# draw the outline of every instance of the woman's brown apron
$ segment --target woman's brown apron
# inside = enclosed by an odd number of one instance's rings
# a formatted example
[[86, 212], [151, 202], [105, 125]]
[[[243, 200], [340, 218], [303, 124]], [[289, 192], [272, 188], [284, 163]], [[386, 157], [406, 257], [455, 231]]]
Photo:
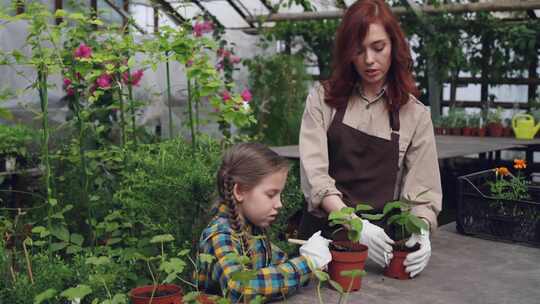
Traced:
[[[335, 181], [336, 187], [343, 195], [343, 200], [346, 205], [353, 207], [360, 203], [371, 205], [376, 211], [380, 212], [386, 203], [394, 199], [394, 193], [398, 171], [399, 149], [399, 112], [389, 112], [390, 124], [392, 131], [390, 140], [366, 134], [343, 123], [343, 119], [347, 106], [338, 109], [327, 132], [329, 163], [329, 174]], [[322, 230], [324, 237], [338, 239], [346, 238], [344, 233], [331, 234], [337, 227], [330, 227], [326, 218], [320, 218], [313, 215], [304, 208], [299, 228], [299, 237], [305, 240], [318, 230]], [[382, 221], [374, 224], [382, 225]]]

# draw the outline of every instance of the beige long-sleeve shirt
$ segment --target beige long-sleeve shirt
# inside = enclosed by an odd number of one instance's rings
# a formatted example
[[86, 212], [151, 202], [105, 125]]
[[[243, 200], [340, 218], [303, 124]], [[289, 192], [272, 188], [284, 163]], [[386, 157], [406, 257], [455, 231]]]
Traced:
[[[400, 121], [399, 154], [399, 170], [393, 198], [403, 198], [430, 203], [413, 207], [412, 213], [428, 221], [433, 232], [437, 226], [437, 216], [442, 206], [442, 192], [435, 140], [430, 114], [428, 109], [419, 101], [411, 95], [409, 102], [401, 107], [399, 114]], [[336, 112], [335, 108], [331, 107], [324, 102], [324, 90], [320, 84], [316, 84], [307, 98], [301, 126], [299, 144], [301, 172], [301, 184], [310, 212], [321, 217], [327, 215], [320, 207], [323, 198], [329, 195], [341, 195], [340, 191], [336, 188], [334, 179], [328, 173], [329, 163], [327, 141], [327, 131]], [[391, 131], [388, 112], [382, 95], [374, 100], [370, 101], [361, 97], [357, 92], [351, 96], [342, 123], [368, 134], [389, 140], [391, 136]], [[425, 190], [429, 190], [419, 198], [416, 197]]]

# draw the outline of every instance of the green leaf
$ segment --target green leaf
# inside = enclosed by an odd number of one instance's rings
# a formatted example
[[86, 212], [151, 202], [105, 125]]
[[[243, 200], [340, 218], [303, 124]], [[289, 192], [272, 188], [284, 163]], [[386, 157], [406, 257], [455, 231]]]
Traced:
[[188, 249], [185, 249], [181, 250], [178, 254], [178, 256], [185, 256], [189, 254], [190, 250]]
[[411, 214], [409, 217], [409, 218], [411, 222], [414, 226], [427, 231], [429, 227], [428, 227], [427, 223], [423, 220], [414, 215]]
[[387, 215], [388, 213], [394, 209], [400, 209], [401, 211], [401, 202], [397, 201], [395, 201], [386, 204], [383, 209], [383, 215]]
[[135, 57], [130, 57], [128, 61], [128, 66], [130, 69], [134, 67], [136, 63]]
[[360, 204], [356, 205], [355, 209], [357, 212], [360, 211], [368, 211], [373, 210], [373, 207], [369, 205], [363, 204]]
[[108, 256], [104, 256], [96, 257], [93, 256], [86, 259], [85, 264], [89, 264], [97, 266], [104, 265], [110, 263], [110, 259]]
[[79, 246], [82, 246], [84, 239], [82, 235], [75, 233], [74, 233], [70, 235], [71, 243], [75, 244]]
[[74, 254], [79, 252], [83, 249], [79, 246], [75, 245], [69, 245], [66, 250], [66, 253], [69, 254]]
[[210, 264], [211, 263], [216, 259], [214, 255], [206, 254], [203, 253], [198, 255], [199, 259], [201, 262]]
[[57, 238], [65, 242], [69, 242], [70, 238], [70, 235], [68, 230], [65, 226], [61, 225], [53, 225], [51, 228], [51, 234]]
[[69, 244], [64, 242], [60, 242], [58, 243], [52, 243], [50, 246], [50, 250], [53, 252], [55, 252], [63, 249], [67, 247], [68, 245]]
[[50, 288], [40, 293], [34, 297], [34, 304], [39, 304], [43, 302], [44, 301], [49, 300], [56, 296], [57, 292], [57, 290]]
[[375, 221], [381, 220], [384, 216], [383, 214], [361, 214], [361, 216], [362, 218], [370, 220]]
[[55, 18], [61, 18], [65, 16], [66, 15], [66, 11], [62, 9], [57, 9], [59, 10], [56, 10], [54, 14]]
[[330, 278], [328, 274], [328, 273], [325, 272], [320, 270], [315, 270], [314, 273], [318, 280], [322, 282], [328, 281]]
[[401, 214], [396, 214], [392, 216], [388, 219], [387, 223], [387, 226], [390, 226], [401, 217]]
[[181, 273], [184, 269], [186, 265], [186, 263], [182, 260], [178, 258], [172, 258], [168, 261], [165, 261], [160, 265], [159, 269], [169, 274], [173, 273], [175, 274], [177, 273]]
[[331, 280], [329, 280], [328, 283], [336, 290], [340, 293], [344, 293], [344, 291], [340, 284], [335, 281]]
[[81, 299], [81, 300], [89, 294], [92, 293], [92, 289], [88, 286], [83, 284], [80, 284], [75, 287], [71, 288], [70, 288], [66, 290], [61, 293], [61, 296], [66, 298], [69, 300]]
[[174, 237], [170, 234], [164, 234], [162, 235], [158, 235], [153, 237], [150, 241], [150, 243], [162, 243], [174, 241]]
[[251, 271], [237, 271], [232, 274], [231, 277], [232, 280], [237, 281], [242, 283], [246, 283], [251, 280], [255, 278], [256, 278], [257, 271], [253, 270], [249, 270]]

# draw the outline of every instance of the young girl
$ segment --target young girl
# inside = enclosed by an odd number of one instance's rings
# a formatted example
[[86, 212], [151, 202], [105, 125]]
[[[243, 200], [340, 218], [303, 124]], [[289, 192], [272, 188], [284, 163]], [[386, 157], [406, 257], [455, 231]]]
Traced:
[[[252, 143], [243, 143], [232, 147], [225, 154], [217, 176], [217, 182], [220, 198], [217, 214], [202, 233], [199, 244], [199, 253], [210, 254], [216, 258], [211, 262], [198, 260], [199, 278], [199, 286], [208, 293], [226, 295], [234, 304], [240, 300], [250, 300], [259, 295], [269, 300], [286, 296], [295, 291], [309, 279], [311, 270], [308, 264], [316, 268], [323, 268], [332, 259], [328, 247], [329, 241], [320, 236], [320, 232], [313, 235], [300, 249], [301, 256], [289, 259], [286, 254], [269, 241], [266, 230], [276, 218], [282, 205], [281, 193], [285, 185], [289, 167], [288, 161], [262, 144]], [[253, 270], [257, 272], [247, 283], [231, 279], [237, 271]], [[240, 263], [238, 257], [243, 255], [249, 257], [250, 261], [247, 266]]]

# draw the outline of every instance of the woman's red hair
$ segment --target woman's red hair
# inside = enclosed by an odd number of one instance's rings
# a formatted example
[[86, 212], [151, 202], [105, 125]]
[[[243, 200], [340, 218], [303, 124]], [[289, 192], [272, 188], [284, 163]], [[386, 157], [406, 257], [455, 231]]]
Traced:
[[333, 57], [331, 78], [324, 83], [325, 91], [325, 102], [334, 108], [345, 106], [355, 86], [360, 79], [353, 63], [353, 57], [357, 55], [357, 50], [365, 38], [370, 24], [379, 23], [384, 27], [391, 41], [391, 64], [387, 74], [386, 81], [387, 85], [386, 94], [387, 105], [390, 110], [397, 110], [409, 100], [409, 94], [419, 97], [419, 93], [412, 75], [412, 59], [408, 44], [396, 18], [383, 0], [359, 0], [348, 8], [337, 31]]

